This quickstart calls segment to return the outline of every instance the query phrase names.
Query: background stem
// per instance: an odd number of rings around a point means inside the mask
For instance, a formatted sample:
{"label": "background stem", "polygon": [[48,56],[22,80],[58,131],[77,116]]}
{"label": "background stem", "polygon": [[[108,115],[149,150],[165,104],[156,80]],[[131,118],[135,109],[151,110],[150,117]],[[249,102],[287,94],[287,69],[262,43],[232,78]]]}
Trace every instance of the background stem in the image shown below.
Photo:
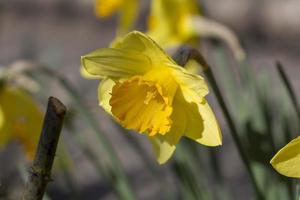
{"label": "background stem", "polygon": [[242,146],[242,143],[238,135],[238,132],[235,125],[232,117],[228,109],[227,108],[225,101],[217,84],[216,80],[211,70],[209,65],[206,62],[204,58],[201,54],[197,49],[186,46],[183,46],[179,48],[179,49],[175,54],[174,58],[177,63],[181,66],[185,65],[189,59],[193,59],[199,63],[203,68],[206,76],[207,77],[212,88],[217,98],[217,100],[222,110],[228,125],[230,129],[231,134],[235,143],[241,158],[245,166],[250,178],[251,182],[256,193],[257,199],[262,200],[263,196],[256,181],[255,176],[251,168],[250,162]]}

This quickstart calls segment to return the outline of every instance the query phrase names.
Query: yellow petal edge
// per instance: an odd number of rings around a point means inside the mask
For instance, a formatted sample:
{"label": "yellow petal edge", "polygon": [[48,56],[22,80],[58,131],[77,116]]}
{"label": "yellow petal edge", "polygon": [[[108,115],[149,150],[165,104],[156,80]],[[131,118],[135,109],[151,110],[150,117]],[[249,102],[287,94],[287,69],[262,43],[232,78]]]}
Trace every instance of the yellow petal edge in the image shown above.
{"label": "yellow petal edge", "polygon": [[274,169],[281,174],[288,177],[299,178],[300,178],[300,136],[295,139],[288,143],[288,144],[278,151],[276,155],[274,156],[270,162]]}

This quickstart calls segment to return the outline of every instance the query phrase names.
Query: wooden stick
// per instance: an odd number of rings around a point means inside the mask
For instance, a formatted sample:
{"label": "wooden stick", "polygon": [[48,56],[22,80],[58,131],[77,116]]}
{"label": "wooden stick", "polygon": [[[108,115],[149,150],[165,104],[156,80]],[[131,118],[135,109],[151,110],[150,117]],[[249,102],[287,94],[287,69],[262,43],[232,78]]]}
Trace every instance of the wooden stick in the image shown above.
{"label": "wooden stick", "polygon": [[41,135],[39,141],[34,161],[32,166],[29,172],[29,176],[27,181],[25,190],[23,196],[23,200],[42,200],[47,185],[50,180],[51,182],[51,171],[61,130],[63,125],[63,121],[66,111],[66,107],[57,99],[51,96],[48,100],[48,104]]}

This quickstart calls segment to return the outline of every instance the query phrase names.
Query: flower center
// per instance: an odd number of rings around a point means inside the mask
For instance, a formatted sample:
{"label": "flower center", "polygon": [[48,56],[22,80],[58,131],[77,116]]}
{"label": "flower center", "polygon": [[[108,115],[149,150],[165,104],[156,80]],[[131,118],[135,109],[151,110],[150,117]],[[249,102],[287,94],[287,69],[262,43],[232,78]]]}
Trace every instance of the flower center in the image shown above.
{"label": "flower center", "polygon": [[112,91],[112,96],[110,100],[111,110],[113,114],[125,128],[132,129],[142,133],[148,133],[151,137],[158,133],[163,135],[169,131],[172,123],[170,117],[173,111],[172,104],[173,99],[178,86],[177,84],[170,75],[166,77],[167,73],[160,71],[160,73],[155,72],[151,72],[143,76],[135,76],[123,82],[117,82]]}

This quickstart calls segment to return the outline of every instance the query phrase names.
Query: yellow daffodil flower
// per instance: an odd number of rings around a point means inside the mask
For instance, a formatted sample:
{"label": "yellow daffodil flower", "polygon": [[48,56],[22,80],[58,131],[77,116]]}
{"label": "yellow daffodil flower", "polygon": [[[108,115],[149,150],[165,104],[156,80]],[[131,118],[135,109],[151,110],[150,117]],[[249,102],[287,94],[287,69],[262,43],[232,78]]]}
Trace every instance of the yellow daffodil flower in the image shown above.
{"label": "yellow daffodil flower", "polygon": [[122,35],[128,32],[132,27],[137,17],[138,9],[138,0],[95,0],[95,12],[96,16],[101,17],[99,18],[109,17],[116,13],[117,12],[119,12],[120,16],[120,18],[118,34]]}
{"label": "yellow daffodil flower", "polygon": [[277,153],[271,160],[271,164],[274,168],[277,171],[281,174],[288,177],[300,178],[300,137],[297,137],[297,138],[293,140],[285,146],[280,150]]}
{"label": "yellow daffodil flower", "polygon": [[30,96],[20,89],[3,85],[0,89],[0,148],[3,148],[7,143],[13,139],[18,140],[23,146],[29,159],[33,158],[38,140],[40,133],[42,125],[43,116],[36,103]]}
{"label": "yellow daffodil flower", "polygon": [[147,135],[153,146],[158,162],[162,164],[166,162],[172,155],[181,137],[185,136],[201,144],[209,146],[217,146],[222,144],[221,133],[215,117],[210,107],[205,98],[208,93],[208,89],[204,80],[201,76],[190,73],[183,68],[179,66],[169,57],[165,53],[151,38],[139,32],[134,31],[120,39],[109,48],[99,49],[86,55],[81,58],[82,65],[89,74],[102,78],[98,91],[99,104],[119,122],[124,127]]}
{"label": "yellow daffodil flower", "polygon": [[193,16],[199,15],[200,12],[198,8],[197,2],[194,0],[152,0],[150,16],[149,16],[148,20],[149,36],[153,38],[157,42],[164,47],[170,47],[178,45],[196,38],[197,34],[193,26],[191,20]]}
{"label": "yellow daffodil flower", "polygon": [[196,0],[152,0],[150,15],[148,19],[148,35],[165,48],[172,48],[185,43],[195,46],[200,37],[212,37],[220,39],[227,43],[234,53],[237,59],[244,59],[245,54],[240,45],[238,40],[233,32],[225,26],[212,20],[206,18],[201,15],[198,4]]}

